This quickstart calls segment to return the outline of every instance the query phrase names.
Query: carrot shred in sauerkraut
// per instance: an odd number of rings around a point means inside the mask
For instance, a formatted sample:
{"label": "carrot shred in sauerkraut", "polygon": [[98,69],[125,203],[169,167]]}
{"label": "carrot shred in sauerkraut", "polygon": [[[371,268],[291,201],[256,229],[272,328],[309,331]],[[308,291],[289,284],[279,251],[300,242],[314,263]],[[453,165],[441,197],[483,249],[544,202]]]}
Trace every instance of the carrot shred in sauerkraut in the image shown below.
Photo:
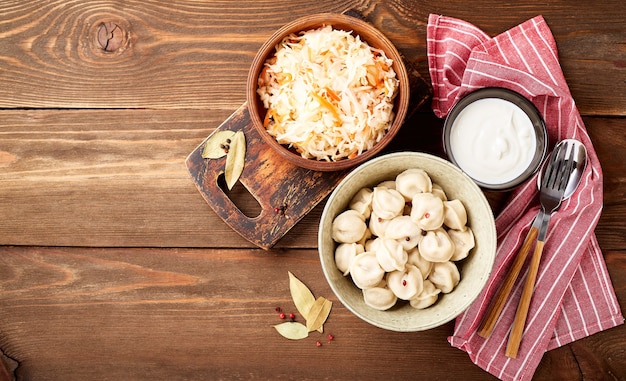
{"label": "carrot shred in sauerkraut", "polygon": [[277,45],[275,55],[268,59],[258,80],[258,94],[268,112],[264,124],[269,134],[275,137],[279,143],[295,148],[304,158],[331,161],[354,157],[373,147],[386,133],[394,119],[393,102],[397,92],[398,82],[390,60],[383,51],[372,47],[351,32],[334,29],[329,25],[320,28],[288,36]]}

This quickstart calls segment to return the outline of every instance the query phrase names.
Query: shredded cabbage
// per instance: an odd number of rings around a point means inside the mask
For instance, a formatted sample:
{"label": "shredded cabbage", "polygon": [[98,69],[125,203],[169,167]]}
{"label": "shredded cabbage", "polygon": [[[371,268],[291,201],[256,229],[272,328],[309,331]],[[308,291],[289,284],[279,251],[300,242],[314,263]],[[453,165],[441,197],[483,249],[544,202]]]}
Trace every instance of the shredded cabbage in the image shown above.
{"label": "shredded cabbage", "polygon": [[397,92],[398,82],[390,60],[383,51],[372,47],[351,32],[334,29],[329,25],[320,28],[288,36],[276,46],[276,54],[267,60],[258,80],[258,93],[267,111],[264,124],[269,134],[275,137],[279,143],[295,148],[304,158],[331,161],[354,157],[373,147],[386,133],[394,119],[393,102]]}

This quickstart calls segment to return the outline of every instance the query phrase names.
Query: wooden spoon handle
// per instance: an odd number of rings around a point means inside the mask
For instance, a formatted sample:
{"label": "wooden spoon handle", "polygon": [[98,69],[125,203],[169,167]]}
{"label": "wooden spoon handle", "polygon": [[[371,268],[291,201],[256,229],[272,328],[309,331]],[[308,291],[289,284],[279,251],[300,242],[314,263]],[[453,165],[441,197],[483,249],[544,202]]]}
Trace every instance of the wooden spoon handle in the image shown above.
{"label": "wooden spoon handle", "polygon": [[528,274],[522,293],[507,346],[506,352],[506,356],[512,358],[516,358],[525,326],[528,312],[535,284],[544,245],[544,241],[539,240],[537,243],[532,257]]}
{"label": "wooden spoon handle", "polygon": [[491,334],[500,315],[507,299],[526,259],[531,248],[538,235],[538,229],[533,226],[529,231],[526,237],[504,282],[494,298],[494,302],[493,302],[484,316],[478,331],[478,335],[484,338],[488,338]]}

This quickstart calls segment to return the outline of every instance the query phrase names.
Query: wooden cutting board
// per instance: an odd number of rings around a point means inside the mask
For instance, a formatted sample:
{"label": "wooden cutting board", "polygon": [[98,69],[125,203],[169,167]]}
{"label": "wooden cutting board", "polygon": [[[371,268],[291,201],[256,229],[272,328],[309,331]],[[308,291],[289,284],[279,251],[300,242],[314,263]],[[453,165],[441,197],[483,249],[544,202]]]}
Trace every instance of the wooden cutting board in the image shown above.
{"label": "wooden cutting board", "polygon": [[[196,186],[208,204],[225,223],[247,240],[261,248],[268,249],[275,245],[288,231],[330,193],[350,170],[335,172],[318,172],[295,166],[277,154],[265,143],[252,125],[246,102],[213,132],[228,130],[235,131],[243,131],[246,138],[246,156],[244,169],[239,181],[259,204],[261,210],[257,216],[248,216],[241,211],[229,197],[222,187],[225,159],[203,159],[201,155],[208,137],[187,157],[186,164]],[[412,64],[405,59],[405,63],[409,76],[411,89],[408,118],[430,98],[430,88]],[[347,11],[349,15],[364,18],[354,11]]]}

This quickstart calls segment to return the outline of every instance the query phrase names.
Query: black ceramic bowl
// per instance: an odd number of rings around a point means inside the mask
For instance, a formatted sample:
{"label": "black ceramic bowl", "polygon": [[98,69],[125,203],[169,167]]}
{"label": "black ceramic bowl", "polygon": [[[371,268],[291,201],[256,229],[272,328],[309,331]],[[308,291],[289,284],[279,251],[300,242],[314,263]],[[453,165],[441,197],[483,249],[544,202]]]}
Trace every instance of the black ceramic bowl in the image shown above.
{"label": "black ceramic bowl", "polygon": [[530,101],[519,93],[503,88],[490,87],[477,90],[463,97],[453,108],[445,120],[443,134],[444,148],[449,160],[459,167],[483,189],[503,191],[512,189],[529,179],[539,168],[546,154],[548,143],[547,131],[542,115]]}

